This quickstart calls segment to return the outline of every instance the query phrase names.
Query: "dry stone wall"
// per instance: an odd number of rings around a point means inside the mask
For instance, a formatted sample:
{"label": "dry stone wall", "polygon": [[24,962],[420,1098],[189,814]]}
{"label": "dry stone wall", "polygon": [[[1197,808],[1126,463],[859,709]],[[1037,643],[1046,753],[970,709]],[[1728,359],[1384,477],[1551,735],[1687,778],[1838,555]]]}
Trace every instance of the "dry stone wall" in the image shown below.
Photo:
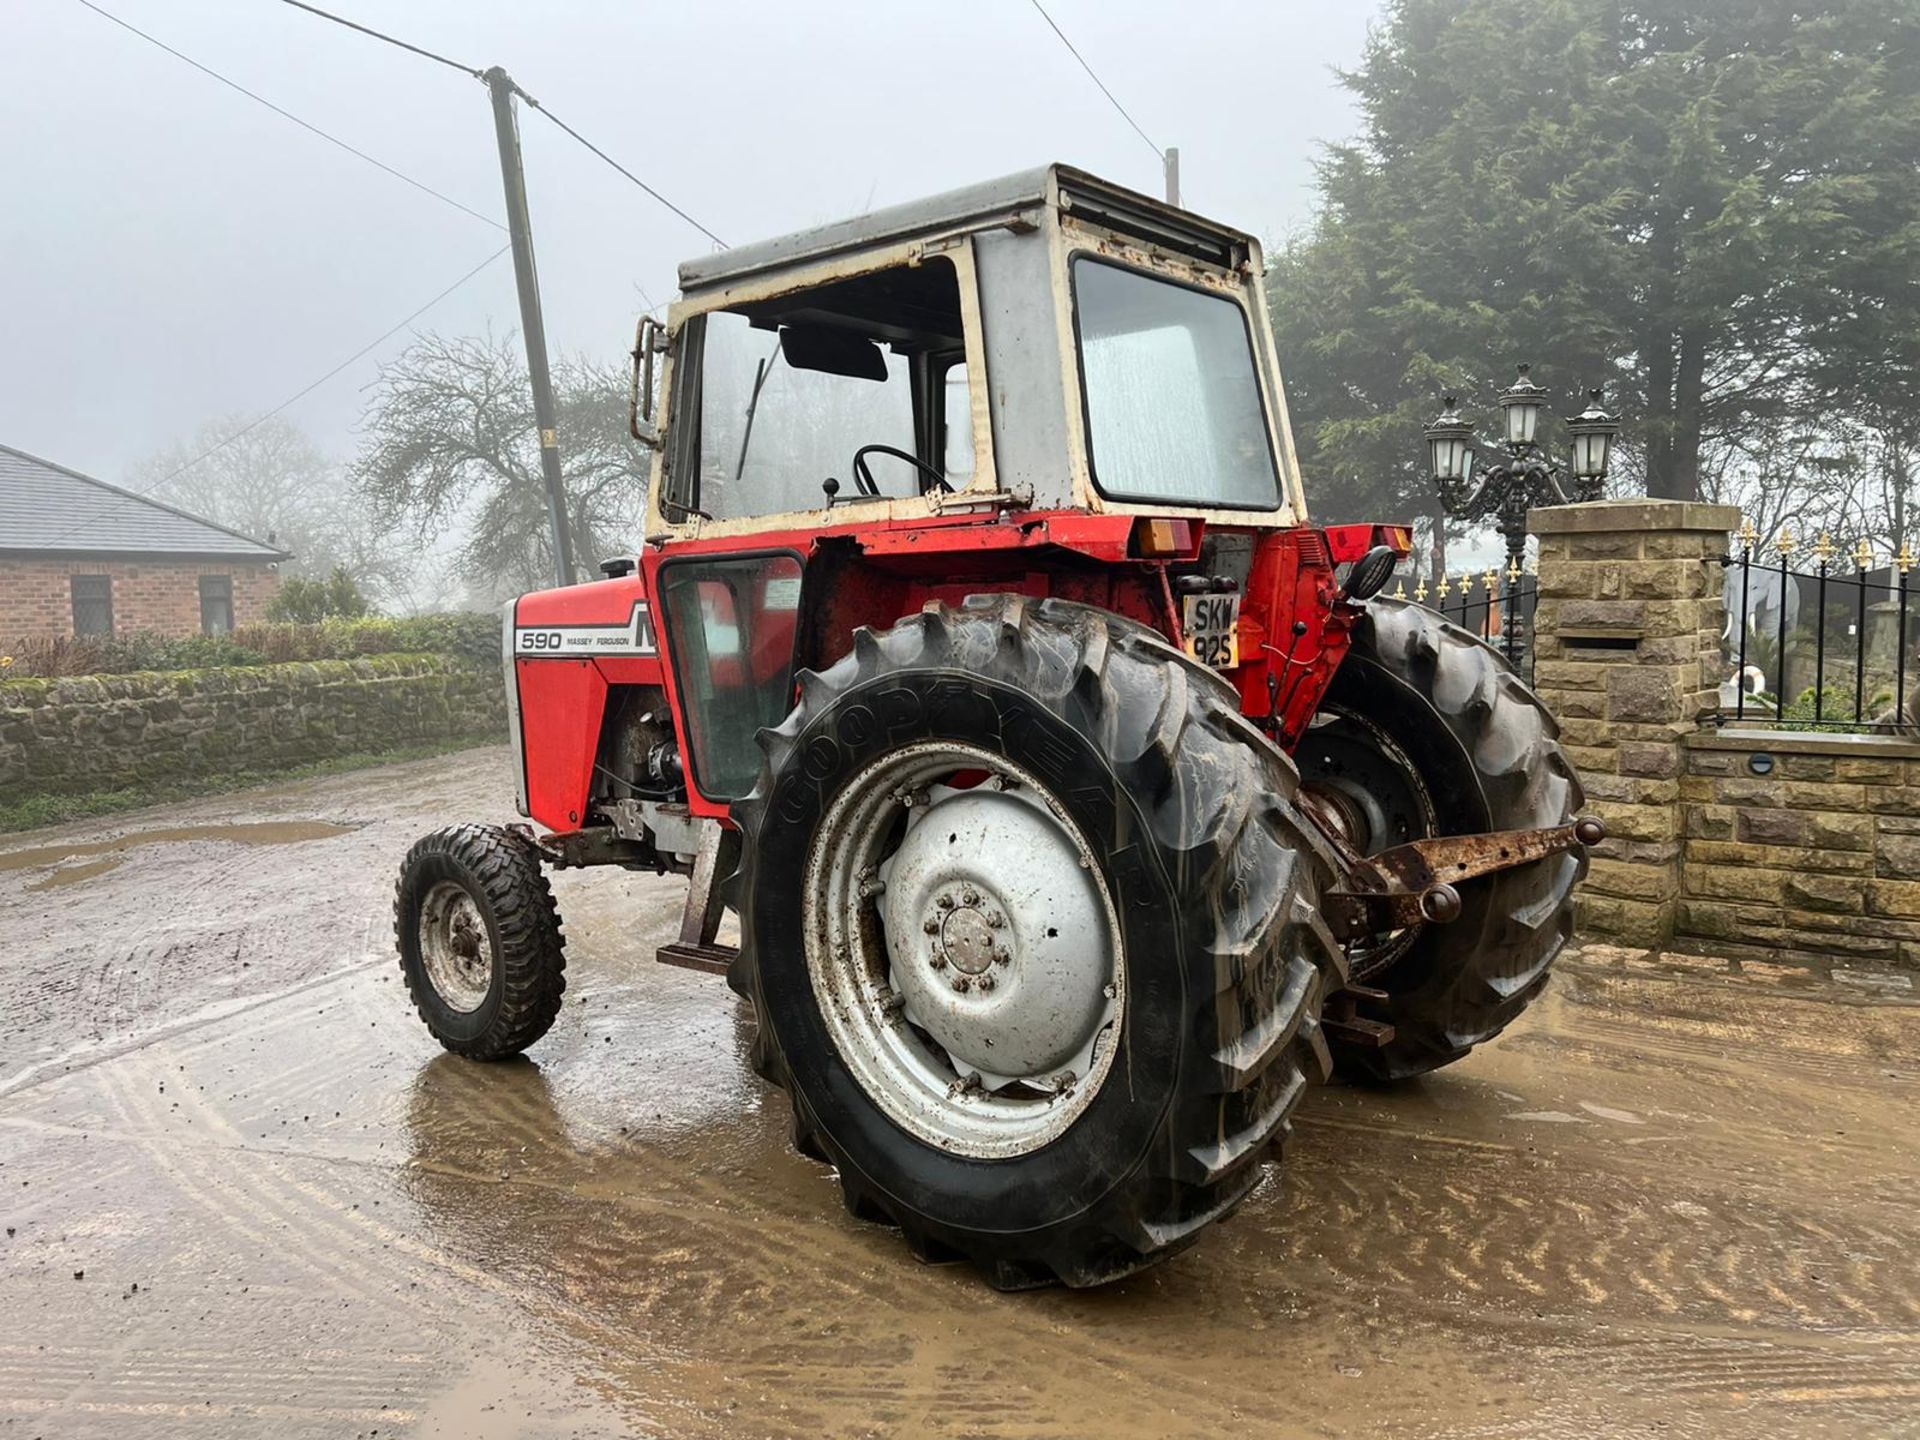
{"label": "dry stone wall", "polygon": [[0,795],[8,798],[114,789],[156,781],[280,769],[352,754],[375,754],[423,743],[505,734],[504,695],[499,671],[435,655],[389,655],[346,660],[156,673],[0,682]]}

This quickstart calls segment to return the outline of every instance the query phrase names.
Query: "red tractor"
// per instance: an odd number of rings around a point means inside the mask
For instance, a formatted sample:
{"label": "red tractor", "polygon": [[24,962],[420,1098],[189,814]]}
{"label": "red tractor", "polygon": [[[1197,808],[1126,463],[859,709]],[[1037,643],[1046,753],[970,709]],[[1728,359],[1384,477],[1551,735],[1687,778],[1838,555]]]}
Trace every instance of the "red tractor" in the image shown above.
{"label": "red tractor", "polygon": [[[724,974],[757,1013],[756,1070],[790,1096],[795,1147],[835,1168],[854,1213],[897,1226],[918,1256],[973,1260],[997,1286],[1101,1284],[1178,1251],[1250,1192],[1313,1081],[1406,1077],[1450,1063],[1499,1032],[1539,993],[1570,929],[1570,896],[1600,831],[1540,702],[1490,647],[1427,610],[1376,596],[1412,541],[1405,525],[1308,526],[1252,237],[1058,165],[688,263],[665,326],[644,322],[636,355],[634,433],[656,450],[646,542],[600,581],[521,596],[505,614],[506,689],[524,827],[453,826],[417,843],[399,879],[396,937],[414,1004],[444,1047],[479,1060],[513,1056],[542,1037],[562,1003],[563,937],[542,866],[615,865],[691,876],[682,934],[659,958]],[[739,950],[715,943],[723,908],[739,913]]]}

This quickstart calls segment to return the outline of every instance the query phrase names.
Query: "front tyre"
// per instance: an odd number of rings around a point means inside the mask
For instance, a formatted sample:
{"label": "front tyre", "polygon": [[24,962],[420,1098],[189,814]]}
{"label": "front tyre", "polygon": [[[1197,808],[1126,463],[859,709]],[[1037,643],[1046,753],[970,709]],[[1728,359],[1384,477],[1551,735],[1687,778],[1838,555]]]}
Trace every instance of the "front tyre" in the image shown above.
{"label": "front tyre", "polygon": [[518,1054],[544,1035],[558,1014],[565,985],[564,943],[552,894],[533,843],[522,833],[495,826],[460,825],[433,832],[415,843],[403,862],[396,892],[395,924],[400,963],[411,1000],[431,1033],[449,1051],[475,1060],[499,1060]]}
{"label": "front tyre", "polygon": [[759,1012],[754,1066],[792,1100],[797,1148],[836,1165],[850,1210],[898,1226],[922,1258],[970,1258],[999,1286],[1109,1281],[1179,1250],[1246,1195],[1310,1081],[1324,1078],[1329,1062],[1317,1015],[1342,963],[1316,907],[1330,860],[1295,809],[1292,765],[1240,716],[1232,689],[1142,627],[1083,605],[997,596],[913,616],[886,633],[857,632],[854,653],[822,673],[802,675],[800,704],[779,729],[763,733],[768,762],[758,789],[733,812],[743,830],[741,952],[729,979]]}

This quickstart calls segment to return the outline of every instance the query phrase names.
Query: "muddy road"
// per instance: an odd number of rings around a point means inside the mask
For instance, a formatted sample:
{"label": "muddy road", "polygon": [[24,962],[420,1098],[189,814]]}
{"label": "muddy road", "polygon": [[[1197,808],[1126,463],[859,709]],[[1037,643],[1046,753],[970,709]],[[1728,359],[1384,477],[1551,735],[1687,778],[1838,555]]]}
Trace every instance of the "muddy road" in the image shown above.
{"label": "muddy road", "polygon": [[721,981],[652,962],[677,920],[676,882],[606,873],[557,877],[572,959],[567,1010],[529,1062],[485,1068],[441,1056],[405,1006],[388,934],[392,871],[415,835],[450,818],[504,817],[505,752],[486,750],[0,840],[0,1436],[997,1436],[1872,1436],[1920,1433],[1920,1008],[1904,983],[1590,955],[1501,1044],[1426,1082],[1383,1093],[1331,1088],[1309,1102],[1286,1170],[1196,1248],[1146,1275],[1093,1294],[996,1295],[965,1270],[921,1268],[892,1234],[846,1216],[829,1175],[788,1150],[785,1101],[764,1094],[743,1060],[751,1022]]}

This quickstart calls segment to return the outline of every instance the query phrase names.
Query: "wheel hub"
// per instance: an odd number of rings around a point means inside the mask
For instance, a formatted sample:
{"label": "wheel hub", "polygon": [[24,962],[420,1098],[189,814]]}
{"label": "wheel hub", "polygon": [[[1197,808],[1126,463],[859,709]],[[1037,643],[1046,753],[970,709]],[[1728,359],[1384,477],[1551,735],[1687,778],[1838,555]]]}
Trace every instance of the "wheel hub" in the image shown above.
{"label": "wheel hub", "polygon": [[419,919],[419,942],[423,968],[431,985],[448,1008],[462,1014],[476,1010],[484,1002],[492,986],[492,954],[484,920],[473,897],[458,882],[442,881],[431,889],[422,902]]}
{"label": "wheel hub", "polygon": [[1009,964],[1013,954],[996,943],[995,930],[1005,926],[1004,915],[997,911],[986,911],[978,905],[959,903],[948,911],[938,926],[933,958],[944,958],[966,976],[983,976],[996,963]]}
{"label": "wheel hub", "polygon": [[907,1017],[939,1041],[964,1077],[970,1071],[986,1084],[1057,1079],[1084,1052],[1111,1008],[1114,957],[1099,891],[1074,842],[1045,803],[1024,788],[983,785],[967,790],[931,786],[926,804],[910,808],[906,836],[879,872],[886,883],[881,909],[891,955],[893,983],[904,999]]}
{"label": "wheel hub", "polygon": [[1125,1000],[1118,921],[1092,850],[1038,782],[993,754],[953,742],[933,742],[891,755],[851,782],[826,819],[813,851],[809,958],[822,1010],[865,1089],[907,1129],[946,1149],[986,1157],[1024,1153],[1063,1131],[1097,1092],[1111,1063]]}

